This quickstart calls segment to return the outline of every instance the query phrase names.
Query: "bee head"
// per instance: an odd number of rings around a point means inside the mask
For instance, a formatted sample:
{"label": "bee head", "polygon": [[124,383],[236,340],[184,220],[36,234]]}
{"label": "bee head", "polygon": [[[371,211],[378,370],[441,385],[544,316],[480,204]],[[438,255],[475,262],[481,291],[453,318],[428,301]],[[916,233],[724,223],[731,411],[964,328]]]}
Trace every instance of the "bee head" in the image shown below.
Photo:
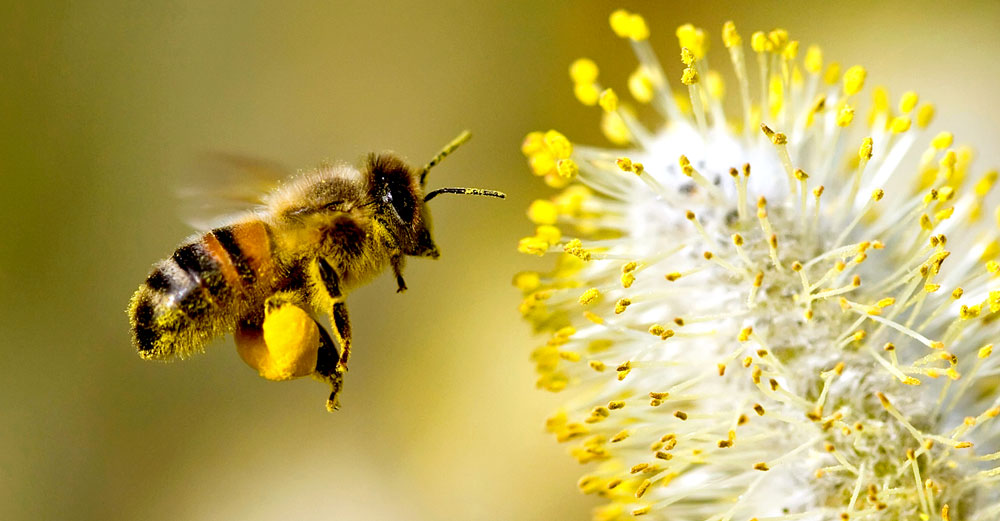
{"label": "bee head", "polygon": [[376,208],[376,217],[397,241],[399,247],[405,255],[437,258],[438,250],[430,236],[429,225],[429,217],[424,206],[419,179],[420,171],[410,167],[394,155],[388,154],[371,155],[367,158],[366,173],[370,181],[369,195]]}
{"label": "bee head", "polygon": [[400,249],[407,255],[438,258],[439,252],[430,235],[430,215],[425,203],[440,194],[478,195],[505,198],[504,194],[496,191],[474,188],[442,188],[423,194],[428,171],[472,136],[467,130],[447,145],[421,169],[413,169],[394,156],[386,154],[368,156],[367,173],[371,182],[371,196],[378,208],[378,218],[398,240]]}

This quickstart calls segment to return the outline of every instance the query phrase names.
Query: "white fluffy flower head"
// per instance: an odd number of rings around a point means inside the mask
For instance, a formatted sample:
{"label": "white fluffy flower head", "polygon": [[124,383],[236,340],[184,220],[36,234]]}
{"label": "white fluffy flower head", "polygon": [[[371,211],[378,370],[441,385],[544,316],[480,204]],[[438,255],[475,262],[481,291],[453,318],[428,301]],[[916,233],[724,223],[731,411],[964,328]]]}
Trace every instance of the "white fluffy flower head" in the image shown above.
{"label": "white fluffy flower head", "polygon": [[1000,518],[1000,366],[990,344],[1000,332],[1000,287],[996,215],[985,210],[997,173],[972,175],[969,150],[953,147],[951,133],[928,133],[934,110],[909,91],[892,105],[886,90],[876,87],[871,104],[862,99],[866,69],[827,64],[816,46],[799,56],[799,46],[783,29],[752,35],[749,57],[732,22],[723,27],[723,41],[736,78],[734,114],[725,114],[726,94],[720,75],[709,67],[708,40],[703,31],[687,24],[677,30],[685,70],[675,94],[648,40],[649,31],[642,16],[618,10],[610,17],[613,32],[631,42],[639,65],[627,81],[632,99],[653,106],[665,121],[658,131],[647,129],[614,91],[599,86],[597,64],[582,58],[570,68],[576,98],[603,111],[603,130],[619,149],[580,146],[556,131],[529,133],[522,148],[533,171],[562,192],[529,208],[537,232],[519,243],[523,253],[558,256],[553,272],[519,272],[514,282],[526,295],[520,311],[548,340],[533,353],[542,388],[566,395],[565,406],[548,420],[547,427],[589,471],[579,481],[580,490],[609,500],[594,513],[597,519],[741,520],[924,519],[988,521]]}

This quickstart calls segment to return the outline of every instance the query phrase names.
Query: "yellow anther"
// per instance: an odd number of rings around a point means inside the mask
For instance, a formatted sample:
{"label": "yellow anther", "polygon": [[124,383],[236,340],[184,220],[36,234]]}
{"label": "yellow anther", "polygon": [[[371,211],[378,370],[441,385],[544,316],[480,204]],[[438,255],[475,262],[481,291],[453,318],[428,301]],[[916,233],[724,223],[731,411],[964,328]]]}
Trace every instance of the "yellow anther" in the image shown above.
{"label": "yellow anther", "polygon": [[574,96],[583,104],[587,106],[592,106],[596,105],[599,99],[600,93],[598,90],[597,85],[593,83],[574,83]]}
{"label": "yellow anther", "polygon": [[541,281],[539,273],[530,271],[524,271],[516,274],[513,279],[513,285],[523,292],[528,292],[533,291],[539,287],[541,283]]}
{"label": "yellow anther", "polygon": [[681,273],[677,272],[673,272],[665,275],[666,280],[673,282],[674,281],[678,280],[682,275]]}
{"label": "yellow anther", "polygon": [[704,57],[707,50],[707,42],[705,34],[703,30],[695,27],[691,24],[685,24],[677,27],[676,34],[680,47],[690,49],[696,59],[700,59]]}
{"label": "yellow anther", "polygon": [[613,143],[620,145],[627,145],[631,140],[632,136],[622,117],[616,112],[614,113],[602,112],[601,129],[604,135]]}
{"label": "yellow anther", "polygon": [[649,34],[649,30],[644,18],[640,15],[628,12],[622,8],[613,12],[610,16],[609,21],[612,29],[616,35],[622,38],[629,38],[636,41],[648,39]]}
{"label": "yellow anther", "polygon": [[752,467],[756,470],[762,471],[766,471],[770,470],[767,464],[763,462],[759,462],[761,463],[755,463]]}
{"label": "yellow anther", "polygon": [[873,141],[871,137],[866,137],[863,141],[861,146],[859,150],[859,159],[864,160],[870,160],[872,156],[873,150]]}
{"label": "yellow anther", "polygon": [[575,178],[579,171],[578,166],[574,160],[570,159],[561,159],[556,162],[556,170],[559,175],[565,178],[570,179]]}
{"label": "yellow anther", "polygon": [[573,239],[564,246],[565,252],[578,258],[584,261],[589,261],[593,258],[591,252],[583,247],[581,239]]}
{"label": "yellow anther", "polygon": [[524,155],[528,157],[540,152],[545,151],[546,147],[544,140],[544,134],[539,131],[534,131],[527,134],[524,139],[521,146],[521,150]]}
{"label": "yellow anther", "polygon": [[625,157],[621,157],[616,160],[616,166],[621,170],[625,172],[631,172],[633,168],[632,162],[630,158]]}
{"label": "yellow anther", "polygon": [[941,221],[946,220],[952,216],[954,212],[954,207],[949,207],[934,213],[934,220]]}
{"label": "yellow anther", "polygon": [[774,50],[780,50],[784,47],[788,40],[788,31],[781,28],[776,28],[768,33],[768,40],[771,44]]}
{"label": "yellow anther", "polygon": [[647,40],[649,36],[649,28],[644,18],[640,15],[636,14],[632,14],[630,18],[630,31],[629,38],[635,41]]}
{"label": "yellow anther", "polygon": [[618,96],[612,89],[608,88],[601,92],[599,100],[599,103],[602,109],[606,112],[614,112],[618,107]]}
{"label": "yellow anther", "polygon": [[984,359],[989,357],[992,353],[993,348],[993,344],[988,344],[979,349],[977,355],[978,359]]}
{"label": "yellow anther", "polygon": [[610,15],[609,20],[610,25],[613,31],[618,37],[623,38],[629,37],[630,33],[631,16],[629,12],[623,9],[616,10]]}
{"label": "yellow anther", "polygon": [[695,61],[695,57],[692,51],[686,47],[682,47],[680,54],[682,63],[686,66],[690,67]]}
{"label": "yellow anther", "polygon": [[556,159],[562,159],[569,158],[572,152],[572,145],[568,139],[562,134],[555,130],[550,130],[544,134],[544,141],[549,150]]}
{"label": "yellow anther", "polygon": [[931,144],[935,149],[940,150],[944,150],[953,145],[953,135],[951,132],[943,131],[939,133],[932,139]]}
{"label": "yellow anther", "polygon": [[558,356],[562,359],[572,363],[579,362],[582,356],[578,353],[570,351],[560,351]]}
{"label": "yellow anther", "polygon": [[648,103],[653,99],[654,93],[652,80],[648,72],[644,66],[640,66],[630,76],[628,80],[628,87],[631,94],[636,100],[642,103]]}
{"label": "yellow anther", "polygon": [[697,84],[699,80],[699,76],[696,70],[692,67],[688,67],[683,70],[681,81],[684,85],[692,85]]}
{"label": "yellow anther", "polygon": [[772,44],[768,41],[767,37],[762,31],[757,31],[752,34],[751,39],[751,47],[753,51],[759,53],[763,53],[769,50]]}
{"label": "yellow anther", "polygon": [[741,37],[737,31],[734,22],[730,21],[726,21],[723,26],[722,36],[724,44],[727,48],[737,47],[741,45],[742,41]]}
{"label": "yellow anther", "polygon": [[919,223],[922,229],[929,231],[933,229],[933,225],[930,217],[926,214],[922,214],[920,218]]}
{"label": "yellow anther", "polygon": [[976,184],[974,190],[977,196],[982,197],[986,196],[996,182],[1000,173],[994,169],[985,174]]}
{"label": "yellow anther", "polygon": [[831,86],[836,85],[840,78],[841,65],[837,62],[832,62],[827,68],[824,74],[824,81],[826,84]]}
{"label": "yellow anther", "polygon": [[570,67],[570,77],[574,83],[592,83],[596,81],[598,77],[599,69],[595,62],[587,58],[581,58],[574,61]]}
{"label": "yellow anther", "polygon": [[638,487],[635,492],[635,496],[637,499],[642,497],[650,487],[652,483],[650,479],[645,479]]}
{"label": "yellow anther", "polygon": [[901,97],[899,105],[899,111],[902,113],[908,113],[914,109],[919,101],[919,97],[917,93],[913,91],[906,91]]}
{"label": "yellow anther", "polygon": [[866,70],[861,66],[853,66],[844,73],[843,82],[844,93],[849,96],[856,94],[862,90],[866,77]]}
{"label": "yellow anther", "polygon": [[841,127],[846,127],[851,124],[853,120],[855,111],[851,106],[846,104],[839,110],[836,121],[836,124]]}
{"label": "yellow anther", "polygon": [[558,211],[555,204],[547,200],[537,199],[531,203],[527,212],[529,219],[536,224],[555,224],[558,217]]}
{"label": "yellow anther", "polygon": [[610,410],[617,410],[621,409],[625,407],[625,402],[621,400],[613,400],[608,403],[607,408]]}
{"label": "yellow anther", "polygon": [[741,342],[745,342],[749,340],[750,336],[753,332],[752,326],[748,326],[740,330],[737,339]]}
{"label": "yellow anther", "polygon": [[799,42],[796,40],[792,40],[787,43],[782,51],[782,57],[790,61],[795,59],[797,57],[799,48]]}
{"label": "yellow anther", "polygon": [[878,301],[875,305],[880,308],[885,308],[890,306],[895,303],[895,299],[891,297],[887,297]]}
{"label": "yellow anther", "polygon": [[630,432],[626,430],[623,430],[614,435],[609,441],[612,443],[617,443],[625,440],[630,436]]}
{"label": "yellow anther", "polygon": [[546,253],[550,245],[547,240],[534,236],[521,238],[518,245],[518,251],[522,253],[541,256]]}
{"label": "yellow anther", "polygon": [[596,288],[591,288],[587,290],[579,297],[578,302],[582,305],[588,305],[593,303],[599,299],[600,295],[600,291]]}
{"label": "yellow anther", "polygon": [[804,66],[807,72],[817,76],[822,70],[823,60],[821,47],[813,45],[808,48],[804,60]]}
{"label": "yellow anther", "polygon": [[919,128],[926,128],[931,122],[935,114],[935,108],[933,104],[928,103],[923,105],[918,109],[917,116],[917,123]]}
{"label": "yellow anther", "polygon": [[906,116],[898,116],[893,118],[890,124],[890,129],[893,133],[898,134],[905,132],[910,128],[912,122],[910,118]]}
{"label": "yellow anther", "polygon": [[872,200],[877,202],[881,200],[884,196],[884,190],[882,189],[875,189],[872,193]]}
{"label": "yellow anther", "polygon": [[706,76],[706,85],[709,95],[714,99],[722,101],[725,95],[725,83],[720,73],[715,70],[709,70]]}
{"label": "yellow anther", "polygon": [[584,316],[587,320],[595,324],[599,325],[604,323],[604,319],[594,313],[589,311],[585,311]]}
{"label": "yellow anther", "polygon": [[800,181],[804,181],[808,179],[809,177],[807,173],[800,169],[795,169],[793,174],[796,179]]}
{"label": "yellow anther", "polygon": [[738,234],[734,234],[731,236],[733,243],[737,246],[742,246],[744,243],[744,239],[741,235],[737,233]]}
{"label": "yellow anther", "polygon": [[536,233],[535,237],[544,241],[551,246],[559,242],[561,238],[561,232],[557,227],[550,225],[539,225],[536,229]]}
{"label": "yellow anther", "polygon": [[555,170],[555,159],[547,150],[535,153],[529,157],[529,165],[534,175],[539,176],[543,176]]}
{"label": "yellow anther", "polygon": [[626,298],[621,298],[616,302],[615,307],[615,314],[620,314],[624,312],[632,303],[630,299]]}

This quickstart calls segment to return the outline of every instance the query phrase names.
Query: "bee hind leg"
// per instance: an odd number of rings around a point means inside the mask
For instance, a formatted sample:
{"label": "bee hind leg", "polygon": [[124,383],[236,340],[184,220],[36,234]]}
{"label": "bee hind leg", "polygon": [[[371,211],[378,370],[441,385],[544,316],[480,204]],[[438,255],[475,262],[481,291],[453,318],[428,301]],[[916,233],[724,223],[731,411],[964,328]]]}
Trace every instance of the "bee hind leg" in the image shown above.
{"label": "bee hind leg", "polygon": [[269,297],[265,303],[263,313],[256,313],[240,322],[234,334],[238,352],[243,360],[265,379],[277,381],[289,380],[311,374],[317,362],[318,350],[321,344],[320,327],[315,321],[298,303],[297,295],[286,293],[279,293]]}
{"label": "bee hind leg", "polygon": [[340,277],[336,270],[324,258],[318,258],[317,262],[319,275],[323,285],[332,303],[331,309],[329,311],[333,328],[333,333],[341,348],[339,358],[333,369],[337,378],[336,382],[331,382],[333,390],[327,404],[328,409],[332,411],[337,408],[338,404],[336,397],[342,386],[343,373],[346,373],[351,351],[351,328],[346,305],[343,301],[343,296],[340,286]]}
{"label": "bee hind leg", "polygon": [[343,372],[338,370],[338,366],[340,358],[335,345],[328,332],[321,326],[319,327],[320,339],[320,345],[313,377],[318,380],[326,383],[331,386],[331,393],[326,404],[328,411],[332,412],[339,409],[339,404],[338,395],[343,385]]}

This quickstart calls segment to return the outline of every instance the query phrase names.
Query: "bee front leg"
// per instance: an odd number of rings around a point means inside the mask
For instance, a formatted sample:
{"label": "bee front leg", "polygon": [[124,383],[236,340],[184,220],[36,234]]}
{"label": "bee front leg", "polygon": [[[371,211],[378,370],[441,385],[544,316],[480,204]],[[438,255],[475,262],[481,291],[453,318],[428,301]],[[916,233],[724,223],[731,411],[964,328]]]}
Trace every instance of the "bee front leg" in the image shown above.
{"label": "bee front leg", "polygon": [[405,261],[405,257],[399,252],[397,252],[392,255],[390,260],[397,283],[397,294],[407,290],[407,287],[403,278],[402,273]]}
{"label": "bee front leg", "polygon": [[324,288],[333,303],[330,312],[334,335],[341,348],[340,355],[332,372],[337,378],[336,385],[331,381],[332,391],[326,407],[332,411],[338,407],[337,395],[341,389],[343,374],[346,373],[351,350],[351,328],[346,305],[343,301],[343,296],[340,285],[340,277],[336,270],[324,258],[318,258],[317,262],[318,272]]}

